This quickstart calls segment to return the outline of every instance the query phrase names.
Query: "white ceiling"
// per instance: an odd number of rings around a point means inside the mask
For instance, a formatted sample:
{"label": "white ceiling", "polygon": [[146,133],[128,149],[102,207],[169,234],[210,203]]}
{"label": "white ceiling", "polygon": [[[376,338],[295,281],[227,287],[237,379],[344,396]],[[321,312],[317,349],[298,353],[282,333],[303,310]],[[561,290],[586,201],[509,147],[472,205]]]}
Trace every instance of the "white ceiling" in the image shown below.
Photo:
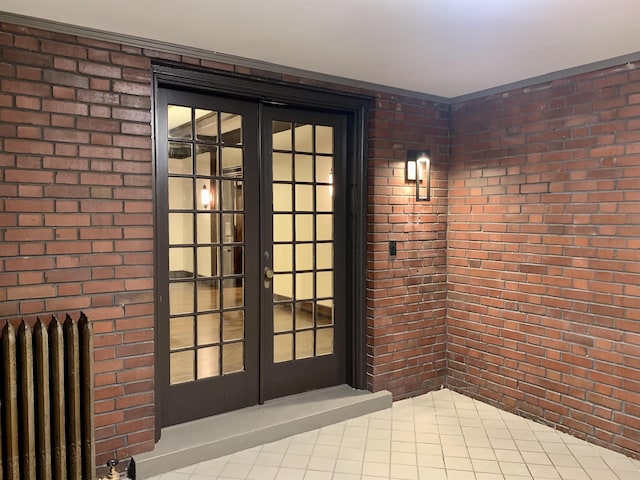
{"label": "white ceiling", "polygon": [[620,57],[625,61],[640,60],[640,0],[208,0],[1,0],[0,9],[7,12],[219,53],[322,74],[444,97],[453,98],[552,73]]}

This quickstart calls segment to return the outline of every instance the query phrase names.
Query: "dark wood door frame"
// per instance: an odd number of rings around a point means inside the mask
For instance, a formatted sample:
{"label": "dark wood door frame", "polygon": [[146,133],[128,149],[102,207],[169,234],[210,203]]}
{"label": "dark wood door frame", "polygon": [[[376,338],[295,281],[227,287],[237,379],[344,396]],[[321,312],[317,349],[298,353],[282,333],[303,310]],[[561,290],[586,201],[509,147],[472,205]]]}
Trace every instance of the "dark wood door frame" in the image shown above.
{"label": "dark wood door frame", "polygon": [[[256,78],[185,68],[180,64],[163,63],[153,65],[153,79],[155,95],[161,87],[175,88],[219,96],[259,101],[263,103],[315,110],[341,113],[347,116],[347,159],[346,172],[348,216],[345,227],[349,241],[347,253],[346,286],[351,293],[347,314],[352,318],[346,333],[347,382],[351,386],[358,389],[366,389],[366,306],[365,283],[366,259],[366,209],[367,189],[365,148],[366,142],[366,116],[368,107],[372,99],[362,96]],[[159,371],[156,367],[156,441],[160,438],[161,428],[160,418]],[[168,192],[159,191],[157,187],[160,183],[156,171],[154,195],[164,195]],[[156,121],[154,127],[155,139],[162,138]],[[158,345],[158,324],[155,333],[155,344]],[[153,224],[158,225],[158,211]],[[154,148],[154,165],[157,154]]]}

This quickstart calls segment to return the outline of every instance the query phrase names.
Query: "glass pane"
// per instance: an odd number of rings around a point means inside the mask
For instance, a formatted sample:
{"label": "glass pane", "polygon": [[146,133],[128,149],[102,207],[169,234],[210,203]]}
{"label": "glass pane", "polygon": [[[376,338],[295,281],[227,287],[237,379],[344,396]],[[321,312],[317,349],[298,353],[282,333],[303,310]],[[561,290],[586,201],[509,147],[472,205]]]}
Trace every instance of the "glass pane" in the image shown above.
{"label": "glass pane", "polygon": [[193,278],[194,274],[194,253],[192,248],[169,248],[169,277],[171,280],[180,279]]}
{"label": "glass pane", "polygon": [[295,201],[296,211],[314,211],[313,186],[311,185],[295,185],[295,193],[296,197]]}
{"label": "glass pane", "polygon": [[316,283],[317,292],[316,296],[319,298],[329,298],[333,297],[333,272],[318,272],[317,275],[317,285]]}
{"label": "glass pane", "polygon": [[292,174],[292,155],[288,153],[281,153],[273,152],[273,180],[280,181],[290,181],[293,179]]}
{"label": "glass pane", "polygon": [[320,241],[327,240],[333,240],[333,215],[329,214],[316,215],[316,240]]}
{"label": "glass pane", "polygon": [[309,302],[297,302],[296,305],[296,311],[295,318],[296,330],[308,329],[314,327],[313,314],[313,303]]}
{"label": "glass pane", "polygon": [[243,182],[239,180],[221,180],[222,190],[222,210],[244,210],[244,195]]}
{"label": "glass pane", "polygon": [[278,297],[280,299],[284,300],[293,298],[293,283],[292,285],[293,278],[293,274],[275,274],[273,278],[273,286],[274,298]]}
{"label": "glass pane", "polygon": [[293,327],[293,308],[292,304],[274,304],[273,308],[274,324],[274,332],[292,331]]}
{"label": "glass pane", "polygon": [[198,349],[197,354],[197,363],[198,379],[207,378],[220,375],[219,356],[219,346],[214,346],[212,347]]}
{"label": "glass pane", "polygon": [[219,280],[215,279],[210,279],[197,282],[198,288],[197,286],[198,299],[197,304],[199,312],[218,309],[220,307],[219,290]]}
{"label": "glass pane", "polygon": [[223,249],[226,255],[228,255],[228,263],[226,266],[229,268],[225,268],[225,275],[244,275],[244,247],[240,246],[231,246],[229,247],[224,247]]}
{"label": "glass pane", "polygon": [[316,319],[316,326],[326,326],[333,325],[333,300],[321,300],[316,303],[316,310],[317,314]]}
{"label": "glass pane", "polygon": [[303,273],[295,275],[296,281],[296,288],[295,297],[297,300],[308,299],[312,299],[314,294],[313,289],[313,273]]}
{"label": "glass pane", "polygon": [[169,208],[173,210],[190,210],[194,208],[193,199],[193,180],[189,178],[169,177],[168,184]]}
{"label": "glass pane", "polygon": [[320,183],[333,183],[333,157],[316,156],[316,181]]}
{"label": "glass pane", "polygon": [[289,242],[293,241],[292,219],[293,215],[281,214],[273,215],[273,238],[274,242]]}
{"label": "glass pane", "polygon": [[192,109],[188,107],[173,105],[169,105],[167,110],[168,122],[168,136],[173,138],[188,139],[192,139]]}
{"label": "glass pane", "polygon": [[244,306],[244,280],[241,278],[233,279],[228,279],[223,281],[224,289],[224,308],[231,308],[240,307]]}
{"label": "glass pane", "polygon": [[289,151],[292,150],[292,141],[291,137],[292,133],[292,127],[291,123],[276,121],[272,121],[272,128],[273,150],[285,150]]}
{"label": "glass pane", "polygon": [[169,245],[193,244],[194,237],[193,226],[193,214],[189,213],[169,213]]}
{"label": "glass pane", "polygon": [[170,384],[176,384],[195,380],[194,363],[194,353],[193,349],[188,351],[170,353]]}
{"label": "glass pane", "polygon": [[324,153],[333,154],[333,127],[327,126],[322,126],[318,125],[316,128],[316,153]]}
{"label": "glass pane", "polygon": [[314,343],[314,331],[305,331],[296,333],[296,359],[306,358],[313,357]]}
{"label": "glass pane", "polygon": [[198,379],[202,378],[217,377],[220,373],[220,347],[209,347],[198,349]]}
{"label": "glass pane", "polygon": [[194,284],[191,282],[180,282],[176,283],[174,282],[169,284],[169,296],[170,314],[173,315],[187,313],[194,313]]}
{"label": "glass pane", "polygon": [[234,113],[227,113],[221,112],[221,122],[222,142],[227,145],[239,145],[243,143],[242,126],[242,116]]}
{"label": "glass pane", "polygon": [[314,266],[314,251],[313,244],[310,243],[306,244],[296,244],[296,271],[305,270],[312,270]]}
{"label": "glass pane", "polygon": [[217,198],[218,186],[219,184],[217,180],[203,179],[199,178],[196,179],[194,193],[196,200],[196,208],[199,210],[213,210],[217,208],[218,202]]}
{"label": "glass pane", "polygon": [[293,334],[281,334],[274,336],[274,363],[278,363],[293,360]]}
{"label": "glass pane", "polygon": [[195,113],[196,121],[196,136],[199,141],[217,142],[218,132],[218,119],[217,112],[208,110],[196,109]]}
{"label": "glass pane", "polygon": [[223,313],[223,341],[240,340],[244,338],[244,312],[240,310]]}
{"label": "glass pane", "polygon": [[332,243],[324,243],[316,245],[316,269],[333,269],[333,247]]}
{"label": "glass pane", "polygon": [[313,157],[309,155],[302,155],[298,154],[295,158],[295,173],[296,181],[301,182],[314,182],[313,161]]}
{"label": "glass pane", "polygon": [[191,174],[193,171],[192,152],[192,148],[191,144],[174,142],[169,142],[168,161],[168,174]]}
{"label": "glass pane", "polygon": [[218,233],[219,229],[218,228],[219,216],[215,213],[197,213],[197,243],[202,244],[215,243],[219,243]]}
{"label": "glass pane", "polygon": [[281,245],[273,245],[273,270],[276,272],[282,272],[291,271],[293,268],[293,257],[292,259],[293,248],[291,244],[285,244]]}
{"label": "glass pane", "polygon": [[295,217],[296,241],[314,241],[314,235],[313,214],[297,214]]}
{"label": "glass pane", "polygon": [[197,320],[197,345],[203,345],[220,342],[220,315],[217,313],[211,313],[213,314],[198,315]]}
{"label": "glass pane", "polygon": [[318,211],[322,211],[329,212],[333,211],[333,195],[332,186],[326,185],[328,186],[316,185],[316,207]]}
{"label": "glass pane", "polygon": [[224,234],[223,243],[244,242],[244,215],[239,213],[237,214],[223,214]]}
{"label": "glass pane", "polygon": [[221,159],[222,175],[225,177],[236,177],[241,178],[243,175],[243,149],[240,147],[223,147],[222,150]]}
{"label": "glass pane", "polygon": [[231,344],[225,344],[222,346],[223,352],[223,374],[227,374],[244,370],[244,343],[233,343]]}
{"label": "glass pane", "polygon": [[287,184],[273,184],[273,211],[281,211],[288,212],[292,211],[292,190],[291,185]]}
{"label": "glass pane", "polygon": [[295,151],[313,152],[313,126],[304,124],[296,124],[295,135]]}
{"label": "glass pane", "polygon": [[197,259],[198,265],[197,272],[199,278],[205,277],[220,276],[219,270],[218,247],[197,247]]}
{"label": "glass pane", "polygon": [[327,355],[333,353],[333,328],[324,328],[316,331],[316,356]]}
{"label": "glass pane", "polygon": [[196,174],[203,176],[213,176],[218,175],[217,156],[217,146],[201,145],[196,145]]}
{"label": "glass pane", "polygon": [[185,348],[194,346],[194,317],[190,316],[191,317],[186,317],[170,318],[170,349],[173,350]]}

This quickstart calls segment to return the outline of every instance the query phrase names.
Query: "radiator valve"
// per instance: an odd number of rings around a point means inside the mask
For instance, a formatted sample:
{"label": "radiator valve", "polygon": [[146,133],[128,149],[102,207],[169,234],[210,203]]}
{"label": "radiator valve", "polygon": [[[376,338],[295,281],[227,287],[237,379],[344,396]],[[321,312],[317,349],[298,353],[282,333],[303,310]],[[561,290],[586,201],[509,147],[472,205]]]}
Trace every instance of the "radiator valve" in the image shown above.
{"label": "radiator valve", "polygon": [[102,477],[98,480],[120,480],[120,474],[117,472],[116,467],[118,463],[118,460],[114,459],[110,459],[112,460],[107,461],[107,467],[109,467],[109,472],[107,476],[103,477]]}

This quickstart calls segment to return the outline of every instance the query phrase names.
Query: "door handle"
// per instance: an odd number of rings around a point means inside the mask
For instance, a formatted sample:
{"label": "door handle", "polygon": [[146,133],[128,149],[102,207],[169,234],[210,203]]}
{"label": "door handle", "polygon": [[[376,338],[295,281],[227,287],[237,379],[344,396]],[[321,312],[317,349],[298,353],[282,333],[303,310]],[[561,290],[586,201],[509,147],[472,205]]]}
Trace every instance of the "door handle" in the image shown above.
{"label": "door handle", "polygon": [[274,274],[273,270],[268,267],[264,267],[264,287],[269,289],[271,285],[271,281],[274,276]]}

